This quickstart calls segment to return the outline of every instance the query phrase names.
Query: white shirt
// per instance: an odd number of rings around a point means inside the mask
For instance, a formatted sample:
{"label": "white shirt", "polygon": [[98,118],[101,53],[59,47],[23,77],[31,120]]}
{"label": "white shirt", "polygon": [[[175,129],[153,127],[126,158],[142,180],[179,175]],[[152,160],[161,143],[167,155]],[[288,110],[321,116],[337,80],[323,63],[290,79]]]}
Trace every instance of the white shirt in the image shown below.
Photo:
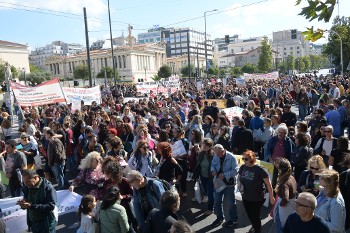
{"label": "white shirt", "polygon": [[94,233],[95,231],[95,230],[92,217],[89,215],[87,215],[81,214],[81,221],[79,229],[78,228],[77,233]]}

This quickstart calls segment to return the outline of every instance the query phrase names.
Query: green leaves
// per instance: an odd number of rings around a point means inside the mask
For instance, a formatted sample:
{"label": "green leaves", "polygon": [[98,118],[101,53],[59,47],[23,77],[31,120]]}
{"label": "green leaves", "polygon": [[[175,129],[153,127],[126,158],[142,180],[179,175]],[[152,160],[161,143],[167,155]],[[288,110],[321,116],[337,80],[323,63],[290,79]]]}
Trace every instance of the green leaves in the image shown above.
{"label": "green leaves", "polygon": [[164,65],[160,67],[158,71],[157,76],[159,76],[161,78],[169,78],[171,75],[171,70],[170,66],[166,65]]}
{"label": "green leaves", "polygon": [[310,41],[314,42],[323,37],[323,36],[326,31],[327,30],[320,29],[316,29],[318,30],[314,31],[314,27],[312,26],[311,28],[307,28],[307,31],[302,32],[302,33],[305,37],[306,40],[310,40]]}
{"label": "green leaves", "polygon": [[[314,19],[318,19],[318,21],[330,22],[329,21],[333,13],[334,7],[336,3],[336,0],[328,0],[324,1],[318,0],[307,0],[308,6],[303,7],[300,13],[298,14],[303,16],[310,21],[313,21]],[[300,5],[302,0],[297,0],[295,5]]]}

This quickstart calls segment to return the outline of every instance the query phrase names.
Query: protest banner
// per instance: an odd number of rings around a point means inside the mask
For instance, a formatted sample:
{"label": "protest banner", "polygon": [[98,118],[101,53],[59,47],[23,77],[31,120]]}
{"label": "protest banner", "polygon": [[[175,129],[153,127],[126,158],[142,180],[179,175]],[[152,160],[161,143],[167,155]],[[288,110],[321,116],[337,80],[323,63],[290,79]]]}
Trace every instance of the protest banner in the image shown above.
{"label": "protest banner", "polygon": [[173,157],[181,156],[185,154],[187,154],[187,152],[183,144],[182,140],[179,140],[175,142],[172,146],[172,153]]}
{"label": "protest banner", "polygon": [[69,100],[71,100],[71,105],[72,103],[71,108],[71,112],[73,113],[77,110],[79,110],[80,112],[81,108],[81,100],[78,98],[73,97]]}
{"label": "protest banner", "polygon": [[246,87],[246,85],[245,78],[243,77],[238,77],[240,78],[236,78],[236,86],[239,87]]}
{"label": "protest banner", "polygon": [[[23,197],[17,197],[13,198],[0,199],[0,216],[4,221],[6,225],[6,232],[22,232],[28,229],[27,223],[26,218],[27,220],[27,211],[21,209],[19,205],[16,204],[18,200],[23,199]],[[72,212],[76,212],[80,203],[82,196],[76,193],[67,190],[56,191],[57,195],[57,206],[58,214],[60,215]]]}
{"label": "protest banner", "polygon": [[209,105],[210,106],[213,101],[216,101],[217,102],[217,106],[219,109],[223,109],[226,108],[226,104],[227,100],[225,99],[202,99],[204,100],[200,100],[202,101],[202,105],[204,105],[204,101],[207,101]]}
{"label": "protest banner", "polygon": [[137,93],[138,92],[142,94],[150,94],[152,90],[152,92],[157,94],[162,93],[164,94],[177,92],[180,88],[180,82],[178,81],[170,81],[164,80],[166,81],[151,82],[139,84],[136,84]]}
{"label": "protest banner", "polygon": [[278,71],[274,71],[276,72],[273,72],[265,74],[252,74],[244,73],[244,79],[247,80],[277,80],[279,76],[279,72]]}
{"label": "protest banner", "polygon": [[12,89],[19,106],[39,106],[48,104],[61,103],[66,103],[65,97],[60,85],[58,77],[56,78],[38,85],[33,87],[29,86],[22,85],[16,82],[10,82],[11,88]]}
{"label": "protest banner", "polygon": [[71,103],[73,103],[73,99],[76,100],[84,101],[84,105],[91,105],[92,102],[96,100],[97,104],[101,104],[101,94],[100,87],[99,85],[91,88],[76,88],[64,87],[62,88],[68,104]]}
{"label": "protest banner", "polygon": [[238,116],[241,118],[242,116],[242,114],[241,114],[243,110],[242,108],[235,106],[236,107],[226,108],[222,110],[226,113],[226,116],[229,117],[227,118],[231,120],[233,118],[231,117]]}
{"label": "protest banner", "polygon": [[202,81],[201,80],[196,82],[197,90],[201,90],[202,88]]}

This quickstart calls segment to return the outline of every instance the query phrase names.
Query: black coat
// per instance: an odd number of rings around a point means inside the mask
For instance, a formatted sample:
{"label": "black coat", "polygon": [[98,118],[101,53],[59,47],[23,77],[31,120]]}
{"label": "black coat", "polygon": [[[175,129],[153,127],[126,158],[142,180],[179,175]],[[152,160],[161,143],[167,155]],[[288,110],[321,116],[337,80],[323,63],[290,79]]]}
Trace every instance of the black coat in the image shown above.
{"label": "black coat", "polygon": [[235,145],[236,145],[237,152],[235,153],[242,154],[245,150],[250,149],[248,150],[253,150],[254,141],[253,138],[253,134],[251,130],[244,127],[240,127],[237,131],[235,139],[236,141]]}
{"label": "black coat", "polygon": [[171,227],[174,222],[177,222],[178,218],[176,214],[165,208],[160,208],[162,209],[153,209],[149,214],[146,220],[145,224],[144,233],[160,233],[169,232],[169,231]]}

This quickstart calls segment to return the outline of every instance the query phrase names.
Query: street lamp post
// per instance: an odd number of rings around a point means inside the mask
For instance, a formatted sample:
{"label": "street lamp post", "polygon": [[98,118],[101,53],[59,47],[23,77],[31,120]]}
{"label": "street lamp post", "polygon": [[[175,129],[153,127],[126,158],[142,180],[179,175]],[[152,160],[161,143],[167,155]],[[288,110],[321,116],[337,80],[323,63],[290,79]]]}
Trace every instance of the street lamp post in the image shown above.
{"label": "street lamp post", "polygon": [[144,79],[145,83],[147,80],[147,76],[146,72],[147,70],[147,66],[142,67],[144,68],[145,72],[145,81]]}
{"label": "street lamp post", "polygon": [[219,10],[217,9],[213,9],[215,10],[205,11],[204,13],[205,29],[205,36],[204,40],[205,48],[205,59],[206,65],[205,63],[206,67],[206,76],[208,79],[208,66],[207,51],[207,40],[206,25],[206,13],[217,11]]}
{"label": "street lamp post", "polygon": [[93,68],[92,67],[92,71],[94,79],[94,86],[96,86],[96,82],[95,69]]}
{"label": "street lamp post", "polygon": [[26,69],[24,68],[22,68],[22,71],[24,76],[25,86],[26,84]]}
{"label": "street lamp post", "polygon": [[342,44],[342,40],[340,36],[336,31],[332,30],[328,30],[328,31],[333,33],[339,37],[340,43],[340,59],[341,73],[342,78],[343,76],[343,53]]}

